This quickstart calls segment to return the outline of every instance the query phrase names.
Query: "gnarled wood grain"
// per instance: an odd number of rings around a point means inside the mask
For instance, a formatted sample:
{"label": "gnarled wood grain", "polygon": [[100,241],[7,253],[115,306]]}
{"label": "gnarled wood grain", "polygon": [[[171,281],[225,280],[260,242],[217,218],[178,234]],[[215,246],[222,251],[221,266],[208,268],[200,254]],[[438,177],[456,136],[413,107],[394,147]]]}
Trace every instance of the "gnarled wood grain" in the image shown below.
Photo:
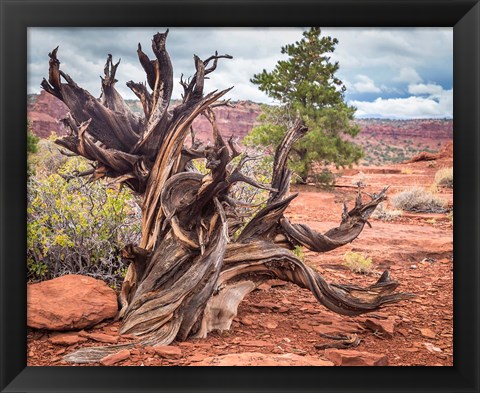
{"label": "gnarled wood grain", "polygon": [[[85,173],[95,178],[110,177],[129,187],[142,196],[142,238],[139,245],[129,244],[122,251],[122,258],[130,263],[120,295],[121,309],[118,318],[122,319],[121,333],[135,334],[143,345],[165,344],[190,337],[205,337],[209,331],[229,329],[242,299],[262,282],[273,277],[294,283],[310,290],[315,298],[328,309],[341,314],[355,315],[376,310],[385,305],[407,299],[412,295],[394,292],[398,285],[386,271],[379,281],[365,288],[344,284],[328,284],[317,272],[300,261],[290,250],[299,245],[317,252],[325,252],[349,243],[358,237],[377,205],[385,199],[386,188],[366,201],[359,189],[354,208],[350,210],[345,206],[339,226],[321,234],[300,223],[292,223],[283,213],[296,195],[289,194],[291,172],[287,167],[287,158],[295,142],[308,131],[300,119],[294,121],[276,150],[271,185],[262,185],[242,173],[242,166],[251,158],[245,155],[234,168],[229,163],[241,154],[239,146],[231,139],[225,143],[217,127],[213,107],[230,103],[219,101],[231,88],[204,94],[204,78],[217,68],[219,59],[232,59],[230,55],[214,55],[204,60],[194,56],[195,74],[189,79],[180,81],[184,91],[182,104],[170,109],[173,86],[173,67],[166,48],[168,31],[154,35],[152,42],[153,61],[138,44],[137,55],[146,75],[146,84],[130,81],[126,84],[141,100],[144,117],[133,114],[115,88],[115,76],[121,61],[113,64],[112,55],[108,55],[102,79],[102,96],[97,100],[61,70],[56,47],[50,54],[48,81],[44,79],[41,85],[44,89],[64,102],[70,110],[66,123],[72,131],[56,143],[72,152],[93,161],[93,169]],[[245,210],[252,206],[231,196],[232,185],[237,182],[244,182],[270,191],[266,206],[250,218],[236,239],[231,236],[243,227]],[[192,123],[201,114],[211,122],[214,146],[204,146],[195,140]],[[91,362],[126,346],[113,346],[102,348],[86,348],[66,357],[68,361]],[[204,158],[208,172],[205,176],[195,170],[191,160]],[[193,138],[189,147],[184,142],[189,135]]]}

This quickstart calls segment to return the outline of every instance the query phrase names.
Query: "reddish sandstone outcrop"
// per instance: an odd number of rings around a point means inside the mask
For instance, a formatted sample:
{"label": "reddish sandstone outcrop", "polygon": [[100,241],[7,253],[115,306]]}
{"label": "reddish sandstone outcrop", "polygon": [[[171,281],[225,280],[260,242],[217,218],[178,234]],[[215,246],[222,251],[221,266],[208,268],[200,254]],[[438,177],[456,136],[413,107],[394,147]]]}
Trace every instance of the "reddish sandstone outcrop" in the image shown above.
{"label": "reddish sandstone outcrop", "polygon": [[27,285],[27,325],[32,328],[64,331],[80,329],[90,327],[106,319],[115,317],[118,309],[116,293],[102,281],[87,276],[75,275],[67,275],[46,281]]}
{"label": "reddish sandstone outcrop", "polygon": [[388,366],[388,360],[386,355],[377,354],[366,352],[352,350],[334,349],[325,349],[325,357],[333,362],[337,366]]}

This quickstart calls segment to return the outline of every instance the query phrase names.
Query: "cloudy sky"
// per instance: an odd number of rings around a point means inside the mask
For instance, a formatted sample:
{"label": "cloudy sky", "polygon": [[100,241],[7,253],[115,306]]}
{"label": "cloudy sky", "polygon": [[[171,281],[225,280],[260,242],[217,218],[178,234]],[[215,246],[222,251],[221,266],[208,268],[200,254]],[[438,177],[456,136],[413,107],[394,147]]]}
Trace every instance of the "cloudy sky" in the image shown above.
{"label": "cloudy sky", "polygon": [[[356,117],[415,118],[451,118],[453,114],[453,28],[323,28],[321,33],[338,38],[339,42],[332,58],[340,63],[338,75],[348,88],[344,99],[357,108]],[[125,85],[128,80],[145,81],[145,75],[136,55],[137,43],[141,43],[144,51],[152,58],[151,37],[158,31],[165,31],[164,27],[149,28],[30,28],[28,34],[28,93],[39,93],[41,79],[48,76],[48,53],[59,44],[58,58],[61,62],[61,69],[71,76],[76,82],[96,96],[100,95],[100,79],[107,54],[111,53],[115,62],[121,57],[121,63],[117,71],[117,89],[127,98],[136,98]],[[251,77],[264,69],[272,70],[278,60],[283,58],[280,52],[281,46],[301,39],[303,28],[181,28],[170,28],[167,45],[174,69],[174,78],[178,82],[181,75],[190,76],[194,73],[193,53],[204,59],[216,52],[233,55],[233,60],[220,60],[217,69],[206,83],[206,89],[211,90],[235,86],[228,96],[233,100],[251,100],[257,102],[271,103],[270,99],[249,81]],[[176,82],[172,98],[179,98],[183,88]]]}

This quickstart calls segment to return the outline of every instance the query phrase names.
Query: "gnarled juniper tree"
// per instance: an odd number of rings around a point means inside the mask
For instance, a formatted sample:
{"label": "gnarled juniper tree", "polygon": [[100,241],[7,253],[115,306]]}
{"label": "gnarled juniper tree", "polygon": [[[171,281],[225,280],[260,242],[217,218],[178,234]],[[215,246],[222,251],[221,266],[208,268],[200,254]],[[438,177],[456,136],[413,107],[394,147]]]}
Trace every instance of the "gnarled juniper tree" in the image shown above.
{"label": "gnarled juniper tree", "polygon": [[[296,194],[289,195],[290,172],[286,166],[286,160],[293,143],[308,131],[300,120],[294,122],[276,150],[271,185],[265,186],[242,174],[242,167],[250,157],[239,157],[237,166],[231,164],[232,159],[241,155],[239,147],[232,138],[226,142],[219,133],[212,108],[226,103],[220,100],[230,89],[204,94],[204,78],[216,69],[218,60],[232,56],[215,54],[205,60],[194,56],[195,74],[188,80],[181,80],[183,98],[179,106],[170,107],[173,84],[172,64],[166,49],[167,31],[153,36],[152,47],[155,57],[152,61],[138,44],[137,53],[148,83],[126,82],[142,103],[144,116],[133,114],[115,88],[115,74],[119,63],[114,64],[109,54],[105,65],[101,97],[97,99],[76,84],[72,78],[61,70],[56,48],[50,54],[48,81],[44,79],[41,85],[45,90],[65,103],[71,112],[65,120],[70,130],[68,135],[56,141],[61,146],[92,161],[95,167],[86,174],[94,179],[105,177],[113,178],[140,195],[142,203],[142,238],[140,244],[128,244],[121,253],[130,263],[121,292],[121,333],[135,334],[144,345],[165,344],[191,337],[204,337],[214,329],[229,329],[241,300],[266,279],[278,278],[309,289],[320,303],[334,312],[349,315],[356,315],[376,310],[383,305],[407,298],[409,294],[393,293],[398,284],[391,280],[387,271],[375,284],[365,288],[354,286],[327,283],[317,272],[300,261],[291,251],[298,244],[316,252],[325,252],[349,243],[358,236],[377,205],[385,199],[385,189],[363,202],[360,192],[352,209],[344,208],[340,225],[323,234],[315,232],[306,225],[292,223],[283,213]],[[232,198],[230,191],[235,182],[245,182],[270,190],[266,206],[245,221],[237,212],[246,205]],[[214,142],[213,146],[205,146],[195,140],[191,124],[198,115],[205,115],[211,124]],[[84,349],[69,359],[79,361],[94,361],[120,347],[111,347]],[[206,158],[207,175],[198,174],[191,162],[198,158]],[[184,144],[192,132],[192,145]]]}

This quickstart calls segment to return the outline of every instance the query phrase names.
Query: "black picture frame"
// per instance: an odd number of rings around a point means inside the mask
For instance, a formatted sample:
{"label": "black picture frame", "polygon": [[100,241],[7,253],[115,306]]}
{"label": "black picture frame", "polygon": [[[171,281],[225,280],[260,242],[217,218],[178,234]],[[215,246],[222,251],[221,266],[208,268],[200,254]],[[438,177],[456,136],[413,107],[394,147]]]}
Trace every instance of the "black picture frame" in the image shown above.
{"label": "black picture frame", "polygon": [[[344,0],[314,1],[250,0],[122,1],[0,0],[1,50],[1,130],[0,253],[1,306],[0,355],[0,388],[2,392],[249,392],[390,392],[479,392],[479,245],[479,224],[480,46],[480,6],[476,0]],[[27,28],[39,26],[159,26],[376,26],[381,27],[454,26],[454,147],[455,189],[454,212],[454,367],[386,367],[382,368],[284,367],[218,368],[182,367],[26,367],[26,292],[25,273],[26,215],[26,112]]]}

